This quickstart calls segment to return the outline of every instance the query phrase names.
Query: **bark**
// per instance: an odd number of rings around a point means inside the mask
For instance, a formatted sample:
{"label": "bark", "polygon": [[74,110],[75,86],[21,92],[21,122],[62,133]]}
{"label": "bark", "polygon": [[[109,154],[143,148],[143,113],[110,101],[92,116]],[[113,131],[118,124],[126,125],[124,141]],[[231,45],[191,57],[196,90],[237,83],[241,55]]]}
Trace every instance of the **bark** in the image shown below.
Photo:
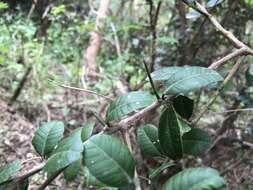
{"label": "bark", "polygon": [[91,71],[95,71],[96,65],[96,58],[100,48],[101,44],[102,35],[100,31],[100,29],[102,25],[102,21],[106,16],[109,8],[110,0],[101,0],[98,12],[97,13],[95,28],[92,32],[91,32],[89,45],[87,49],[86,50],[84,57],[84,61],[85,75],[89,75],[87,74]]}

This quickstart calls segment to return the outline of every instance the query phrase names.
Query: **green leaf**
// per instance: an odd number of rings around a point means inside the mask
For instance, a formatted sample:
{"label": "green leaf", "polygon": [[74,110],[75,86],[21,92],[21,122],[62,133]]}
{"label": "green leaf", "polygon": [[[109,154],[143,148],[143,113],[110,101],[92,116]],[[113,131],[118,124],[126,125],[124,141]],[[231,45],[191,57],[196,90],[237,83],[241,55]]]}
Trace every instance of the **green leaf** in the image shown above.
{"label": "green leaf", "polygon": [[53,173],[68,166],[69,165],[78,160],[81,158],[81,152],[83,152],[83,146],[81,138],[81,128],[78,128],[70,134],[70,136],[62,140],[58,145],[56,149],[53,153],[53,154],[48,160],[44,168],[44,171],[49,173]]}
{"label": "green leaf", "polygon": [[209,148],[212,142],[212,140],[208,133],[198,128],[192,128],[191,131],[188,132],[183,135],[183,145],[184,153],[191,155],[195,155],[195,156],[200,154],[205,150]]}
{"label": "green leaf", "polygon": [[177,116],[172,106],[172,105],[169,104],[165,110],[163,112],[160,118],[159,124],[158,133],[160,144],[164,153],[168,156],[173,159],[177,159],[182,157],[183,153],[182,142],[180,127]]}
{"label": "green leaf", "polygon": [[152,76],[153,81],[160,81],[169,79],[173,74],[183,69],[181,68],[183,67],[166,67],[155,71],[151,73],[151,78]]}
{"label": "green leaf", "polygon": [[69,165],[64,171],[64,177],[66,180],[70,180],[74,179],[77,175],[81,168],[81,159],[78,160]]}
{"label": "green leaf", "polygon": [[163,185],[162,190],[219,190],[224,189],[225,185],[224,179],[220,176],[216,169],[200,167],[198,168],[191,168],[180,172],[172,177]]}
{"label": "green leaf", "polygon": [[92,134],[95,124],[96,123],[89,123],[91,122],[87,123],[82,127],[81,138],[84,143],[86,140],[88,140],[88,139]]}
{"label": "green leaf", "polygon": [[78,130],[73,131],[71,135],[68,137],[64,139],[59,143],[57,147],[53,153],[56,153],[66,151],[71,151],[82,152],[83,150],[83,144],[81,138],[81,128],[76,129]]}
{"label": "green leaf", "polygon": [[149,176],[150,179],[154,179],[155,178],[166,169],[170,167],[175,166],[175,164],[170,162],[165,162],[167,163],[164,163],[160,166],[154,170],[152,172]]}
{"label": "green leaf", "polygon": [[188,119],[192,116],[194,107],[194,101],[191,99],[185,96],[180,95],[176,97],[173,101],[173,106],[176,112],[183,118]]}
{"label": "green leaf", "polygon": [[0,184],[10,179],[14,173],[20,170],[21,168],[21,162],[20,160],[16,160],[11,163],[0,167]]}
{"label": "green leaf", "polygon": [[52,121],[42,125],[36,132],[34,137],[32,141],[32,143],[36,151],[42,156],[46,156],[50,154],[56,146],[61,138],[62,138],[64,131],[64,123],[60,121]]}
{"label": "green leaf", "polygon": [[157,127],[154,126],[150,124],[148,124],[138,129],[137,135],[137,139],[141,149],[145,155],[146,154],[152,156],[161,156],[160,150],[161,150],[160,144],[158,138],[158,131]]}
{"label": "green leaf", "polygon": [[128,149],[118,138],[111,136],[103,134],[99,134],[93,136],[88,140],[84,143],[85,147],[84,156],[86,165],[93,176],[103,183],[113,187],[119,187],[127,185],[133,183],[134,171],[134,161],[132,155]]}
{"label": "green leaf", "polygon": [[80,159],[81,155],[80,152],[74,151],[68,150],[70,151],[67,151],[59,152],[51,156],[48,160],[43,169],[46,172],[51,174],[60,170],[66,167],[72,163]]}
{"label": "green leaf", "polygon": [[178,121],[178,126],[179,124],[181,136],[186,133],[190,131],[192,128],[183,120],[177,117]]}
{"label": "green leaf", "polygon": [[147,92],[139,91],[135,91],[137,92],[131,92],[121,96],[117,97],[110,105],[107,111],[106,117],[106,121],[109,122],[113,120],[122,118],[122,117],[127,115],[137,110],[148,106],[154,102],[155,101],[155,97],[151,95]]}
{"label": "green leaf", "polygon": [[222,76],[217,72],[211,69],[206,68],[202,67],[192,66],[193,67],[187,66],[185,66],[179,71],[173,74],[165,83],[166,89],[165,94],[178,94],[183,93],[183,94],[187,93],[191,91],[198,90],[210,84],[223,80]]}

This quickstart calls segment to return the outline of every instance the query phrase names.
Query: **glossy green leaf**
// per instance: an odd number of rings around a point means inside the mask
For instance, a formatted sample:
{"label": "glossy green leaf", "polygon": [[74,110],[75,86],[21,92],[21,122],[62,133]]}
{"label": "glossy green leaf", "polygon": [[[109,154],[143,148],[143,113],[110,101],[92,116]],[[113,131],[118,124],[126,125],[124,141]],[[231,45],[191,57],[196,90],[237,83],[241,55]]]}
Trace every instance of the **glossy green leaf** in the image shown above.
{"label": "glossy green leaf", "polygon": [[84,143],[86,140],[88,140],[88,139],[92,134],[95,124],[96,123],[92,123],[90,122],[88,123],[87,123],[82,127],[81,138]]}
{"label": "glossy green leaf", "polygon": [[68,150],[70,151],[65,151],[59,152],[51,156],[48,160],[43,169],[46,172],[51,174],[60,170],[66,167],[72,163],[80,159],[81,155],[80,152],[74,151]]}
{"label": "glossy green leaf", "polygon": [[175,164],[170,162],[165,162],[167,163],[164,163],[160,166],[154,170],[152,172],[149,176],[150,179],[153,179],[157,177],[166,169],[170,167],[175,166]]}
{"label": "glossy green leaf", "polygon": [[130,183],[133,183],[134,171],[134,161],[132,155],[128,149],[118,138],[111,136],[103,134],[99,134],[93,136],[83,144],[85,144],[85,149],[84,153],[85,163],[92,175],[96,178],[103,183],[113,187],[119,187],[127,185]]}
{"label": "glossy green leaf", "polygon": [[152,76],[153,81],[160,81],[169,79],[173,74],[183,69],[181,68],[183,67],[164,67],[166,68],[159,69],[151,73],[151,78]]}
{"label": "glossy green leaf", "polygon": [[192,128],[192,130],[188,132],[183,135],[183,145],[184,153],[187,154],[191,155],[195,155],[195,156],[200,154],[211,146],[212,140],[208,133],[198,128]]}
{"label": "glossy green leaf", "polygon": [[119,119],[137,110],[148,106],[154,102],[155,100],[154,96],[153,96],[147,92],[139,91],[135,91],[137,92],[131,92],[121,96],[117,97],[110,105],[107,111],[106,117],[106,121],[109,122],[116,119]]}
{"label": "glossy green leaf", "polygon": [[211,69],[206,68],[202,67],[193,66],[191,67],[189,66],[185,66],[179,71],[173,74],[165,83],[166,89],[165,94],[178,94],[183,93],[183,94],[196,90],[200,90],[201,88],[213,83],[223,80],[222,76],[217,72]]}
{"label": "glossy green leaf", "polygon": [[176,97],[173,101],[173,106],[176,112],[183,118],[188,119],[192,116],[194,107],[194,101],[191,99],[185,96],[180,95]]}
{"label": "glossy green leaf", "polygon": [[159,156],[162,154],[160,153],[161,149],[160,144],[158,138],[158,128],[150,124],[148,124],[138,129],[137,136],[138,143],[140,146],[140,147],[144,154],[146,154],[152,156]]}
{"label": "glossy green leaf", "polygon": [[62,138],[64,131],[64,123],[60,121],[52,121],[42,125],[36,132],[34,137],[32,141],[32,143],[36,151],[42,156],[46,156],[50,154],[56,146],[61,138]]}
{"label": "glossy green leaf", "polygon": [[78,160],[69,165],[64,171],[64,178],[67,180],[71,180],[75,178],[78,174],[81,168],[81,159]]}
{"label": "glossy green leaf", "polygon": [[21,162],[20,160],[17,160],[13,161],[13,162],[0,167],[0,184],[10,179],[14,173],[20,170],[21,168]]}
{"label": "glossy green leaf", "polygon": [[180,127],[177,116],[172,106],[173,105],[168,105],[166,109],[163,112],[160,118],[159,124],[158,133],[160,144],[164,153],[169,157],[173,159],[177,159],[182,157],[183,153],[182,142]]}
{"label": "glossy green leaf", "polygon": [[200,168],[192,168],[184,170],[180,172],[172,177],[163,185],[162,190],[223,190],[225,186],[225,183],[223,178],[219,176],[219,174],[217,170],[210,168],[198,167]]}

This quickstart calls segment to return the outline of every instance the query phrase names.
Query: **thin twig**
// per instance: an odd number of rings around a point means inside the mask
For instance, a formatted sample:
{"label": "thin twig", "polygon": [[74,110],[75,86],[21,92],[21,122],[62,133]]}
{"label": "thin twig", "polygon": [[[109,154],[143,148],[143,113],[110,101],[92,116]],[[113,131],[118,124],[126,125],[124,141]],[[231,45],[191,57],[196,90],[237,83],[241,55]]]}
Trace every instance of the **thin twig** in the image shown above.
{"label": "thin twig", "polygon": [[152,87],[154,93],[158,101],[160,98],[160,97],[156,89],[153,81],[151,76],[147,65],[145,61],[143,61],[147,75],[149,79],[149,81]]}
{"label": "thin twig", "polygon": [[208,110],[210,107],[214,102],[218,96],[221,91],[224,87],[230,80],[235,74],[239,68],[242,63],[242,60],[240,59],[238,59],[236,63],[230,71],[229,73],[222,83],[218,89],[214,94],[205,107],[201,110],[199,115],[196,119],[192,121],[192,124],[195,125]]}
{"label": "thin twig", "polygon": [[65,88],[69,88],[68,89],[80,91],[91,94],[101,97],[110,101],[112,101],[112,98],[109,97],[98,93],[90,90],[80,88],[76,87],[74,87],[58,83],[58,82],[53,81],[49,79],[48,78],[49,82],[50,82],[55,85],[58,86]]}

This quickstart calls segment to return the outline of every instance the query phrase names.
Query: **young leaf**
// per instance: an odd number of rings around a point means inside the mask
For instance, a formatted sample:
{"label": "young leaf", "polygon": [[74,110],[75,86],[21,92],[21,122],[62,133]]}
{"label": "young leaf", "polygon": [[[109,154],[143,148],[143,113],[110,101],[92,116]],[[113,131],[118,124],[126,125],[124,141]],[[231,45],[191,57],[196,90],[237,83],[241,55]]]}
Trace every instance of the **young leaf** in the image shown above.
{"label": "young leaf", "polygon": [[35,133],[35,135],[32,141],[32,143],[34,147],[38,154],[39,154],[42,156],[46,156],[50,154],[56,146],[61,138],[62,138],[64,131],[64,123],[60,121],[52,121],[42,125]]}
{"label": "young leaf", "polygon": [[205,150],[209,148],[212,142],[211,138],[208,133],[198,128],[192,128],[191,131],[188,132],[183,135],[183,149],[185,154],[194,155],[196,155],[195,156],[200,154]]}
{"label": "young leaf", "polygon": [[43,169],[46,172],[51,174],[60,170],[66,167],[72,163],[80,159],[81,155],[80,152],[74,151],[68,150],[70,151],[65,151],[59,152],[51,156],[48,160]]}
{"label": "young leaf", "polygon": [[11,163],[0,167],[0,184],[10,179],[14,173],[20,170],[21,168],[21,162],[20,160],[16,160]]}
{"label": "young leaf", "polygon": [[91,122],[87,123],[82,127],[81,138],[83,143],[84,142],[87,140],[88,140],[88,139],[92,134],[95,124],[96,123],[89,123]]}
{"label": "young leaf", "polygon": [[122,118],[124,116],[133,112],[137,110],[148,106],[154,102],[155,100],[154,96],[151,95],[147,92],[138,91],[134,92],[131,92],[127,94],[117,97],[110,105],[107,111],[106,117],[106,121],[109,122],[113,120]]}
{"label": "young leaf", "polygon": [[209,168],[200,167],[198,168],[192,168],[184,170],[178,173],[172,177],[163,185],[162,190],[223,190],[225,186],[225,184],[224,180],[215,169]]}
{"label": "young leaf", "polygon": [[91,174],[103,183],[113,187],[119,187],[127,185],[133,182],[134,172],[134,161],[132,156],[130,152],[126,146],[118,139],[114,137],[107,135],[103,134],[99,134],[93,136],[87,140],[84,144],[85,145],[85,149],[84,153],[85,163],[89,170]]}
{"label": "young leaf", "polygon": [[161,150],[160,144],[158,138],[158,131],[157,127],[154,126],[150,124],[146,124],[148,125],[145,125],[141,128],[138,129],[137,136],[138,142],[143,153],[152,156],[161,156],[160,150]]}
{"label": "young leaf", "polygon": [[160,118],[158,132],[159,139],[161,147],[164,153],[169,157],[173,159],[177,159],[182,157],[183,154],[182,141],[180,126],[177,116],[172,106],[173,105],[168,105],[166,109],[163,112]]}
{"label": "young leaf", "polygon": [[152,171],[152,172],[149,176],[150,179],[154,179],[155,178],[166,169],[170,167],[175,166],[175,164],[170,162],[166,162],[164,163],[159,167]]}
{"label": "young leaf", "polygon": [[64,171],[64,177],[66,180],[70,180],[74,179],[77,175],[81,168],[81,159],[78,160],[69,165]]}
{"label": "young leaf", "polygon": [[189,119],[192,116],[194,107],[194,101],[191,99],[185,96],[180,95],[176,97],[173,101],[173,106],[175,110],[181,117],[185,119]]}
{"label": "young leaf", "polygon": [[210,84],[223,80],[222,76],[217,72],[211,69],[206,68],[202,67],[192,66],[184,66],[183,69],[178,72],[175,73],[165,82],[166,88],[165,94],[178,94],[182,93],[185,94],[191,91],[198,90]]}

